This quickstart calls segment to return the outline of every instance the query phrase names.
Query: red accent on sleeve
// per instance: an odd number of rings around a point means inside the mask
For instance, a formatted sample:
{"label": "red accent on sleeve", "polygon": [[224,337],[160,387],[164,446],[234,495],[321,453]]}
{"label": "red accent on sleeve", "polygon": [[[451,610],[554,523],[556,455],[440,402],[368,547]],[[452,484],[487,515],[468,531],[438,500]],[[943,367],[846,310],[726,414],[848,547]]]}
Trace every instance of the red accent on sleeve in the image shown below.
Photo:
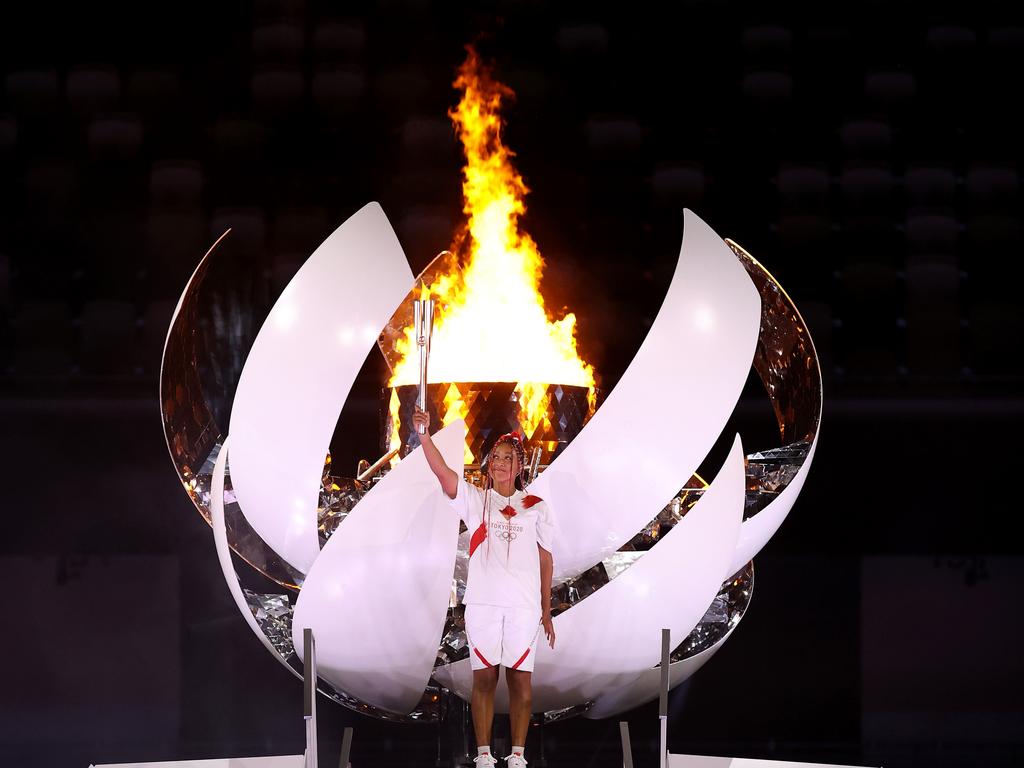
{"label": "red accent on sleeve", "polygon": [[487,529],[485,524],[481,522],[480,526],[475,530],[471,537],[469,549],[469,556],[471,557],[478,546],[483,543],[487,535]]}
{"label": "red accent on sleeve", "polygon": [[522,504],[524,508],[528,509],[530,508],[539,502],[543,501],[540,497],[533,495],[528,495],[523,498]]}

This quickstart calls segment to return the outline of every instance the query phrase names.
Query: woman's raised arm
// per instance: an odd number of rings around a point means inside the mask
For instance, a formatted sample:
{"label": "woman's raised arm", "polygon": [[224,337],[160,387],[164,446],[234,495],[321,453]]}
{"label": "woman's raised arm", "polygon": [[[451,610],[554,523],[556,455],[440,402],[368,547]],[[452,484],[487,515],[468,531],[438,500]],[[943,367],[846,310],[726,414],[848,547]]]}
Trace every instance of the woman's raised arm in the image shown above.
{"label": "woman's raised arm", "polygon": [[437,478],[444,492],[450,498],[455,498],[457,494],[459,475],[447,465],[439,450],[433,443],[430,433],[429,425],[430,419],[429,414],[421,410],[417,406],[413,416],[413,426],[419,431],[420,425],[425,428],[420,436],[422,448],[430,468]]}

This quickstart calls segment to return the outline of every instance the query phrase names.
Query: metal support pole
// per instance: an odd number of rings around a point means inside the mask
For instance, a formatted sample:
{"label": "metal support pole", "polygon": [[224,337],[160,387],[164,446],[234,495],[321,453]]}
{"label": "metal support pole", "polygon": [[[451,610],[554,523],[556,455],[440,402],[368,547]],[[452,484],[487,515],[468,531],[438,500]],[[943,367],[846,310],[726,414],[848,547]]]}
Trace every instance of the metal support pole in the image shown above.
{"label": "metal support pole", "polygon": [[315,643],[311,628],[304,628],[303,632],[304,662],[303,688],[304,712],[306,735],[305,768],[318,768],[316,708],[316,682],[317,678],[315,648]]}
{"label": "metal support pole", "polygon": [[660,755],[659,764],[660,768],[667,768],[667,726],[669,685],[670,629],[662,629],[661,675],[659,705],[660,735]]}
{"label": "metal support pole", "polygon": [[339,764],[339,768],[351,768],[349,760],[350,753],[353,736],[353,727],[346,727],[344,730]]}
{"label": "metal support pole", "polygon": [[622,743],[623,759],[623,764],[624,768],[633,768],[633,761],[632,757],[628,722],[624,721],[620,721],[619,725],[620,729],[620,735]]}

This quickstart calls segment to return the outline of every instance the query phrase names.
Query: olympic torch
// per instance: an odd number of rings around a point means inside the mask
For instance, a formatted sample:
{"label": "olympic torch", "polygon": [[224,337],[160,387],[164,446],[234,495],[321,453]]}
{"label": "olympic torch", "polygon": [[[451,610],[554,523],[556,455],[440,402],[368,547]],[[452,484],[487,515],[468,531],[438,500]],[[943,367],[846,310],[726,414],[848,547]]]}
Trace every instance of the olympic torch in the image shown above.
{"label": "olympic torch", "polygon": [[[427,411],[427,395],[428,365],[433,324],[434,302],[424,288],[422,295],[426,297],[414,301],[414,322],[417,344],[419,348],[420,378],[417,405],[423,411]],[[420,426],[418,430],[421,435],[425,432],[425,427]]]}

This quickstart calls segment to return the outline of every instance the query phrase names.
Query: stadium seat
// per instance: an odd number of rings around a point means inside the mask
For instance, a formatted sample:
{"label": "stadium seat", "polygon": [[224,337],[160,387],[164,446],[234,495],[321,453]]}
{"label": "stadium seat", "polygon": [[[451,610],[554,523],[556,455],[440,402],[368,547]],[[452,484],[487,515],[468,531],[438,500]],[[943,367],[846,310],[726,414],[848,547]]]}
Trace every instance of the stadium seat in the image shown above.
{"label": "stadium seat", "polygon": [[337,117],[354,115],[359,112],[367,86],[365,78],[360,72],[330,69],[314,72],[311,86],[313,101],[320,110],[327,115]]}
{"label": "stadium seat", "polygon": [[279,66],[258,71],[253,74],[251,80],[251,93],[255,109],[266,117],[281,117],[298,109],[305,94],[306,80],[302,70],[297,67]]}
{"label": "stadium seat", "polygon": [[567,24],[562,26],[555,32],[554,39],[556,46],[564,58],[568,59],[585,60],[601,57],[607,54],[609,43],[609,31],[604,25],[589,23],[591,24]]}
{"label": "stadium seat", "polygon": [[585,121],[584,132],[589,149],[596,154],[609,159],[621,159],[635,155],[642,148],[644,133],[643,128],[637,120],[631,117],[591,116]]}
{"label": "stadium seat", "polygon": [[939,261],[952,265],[956,264],[959,251],[959,243],[964,227],[956,218],[948,215],[929,213],[911,215],[906,221],[904,231],[907,241],[909,262],[930,261]]}
{"label": "stadium seat", "polygon": [[164,70],[142,69],[132,73],[128,78],[127,97],[132,107],[137,110],[148,120],[156,120],[177,115],[177,110],[181,109],[181,82],[176,72]]}
{"label": "stadium seat", "polygon": [[365,25],[357,20],[348,22],[334,22],[322,23],[313,30],[312,43],[314,58],[318,64],[329,64],[347,66],[352,66],[361,61],[366,43],[366,32]]}
{"label": "stadium seat", "polygon": [[963,365],[961,359],[961,330],[959,292],[960,272],[954,267],[946,264],[922,263],[909,266],[906,271],[906,310],[907,366],[912,375],[957,377]]}
{"label": "stadium seat", "polygon": [[981,300],[974,305],[970,314],[969,336],[971,348],[970,353],[971,368],[974,373],[983,376],[1019,376],[1024,374],[1024,357],[1019,352],[1019,339],[1024,337],[1024,312],[1018,300]]}
{"label": "stadium seat", "polygon": [[252,32],[252,48],[253,60],[257,66],[270,65],[295,65],[301,63],[305,45],[305,33],[300,25],[289,22],[276,22],[257,26]]}
{"label": "stadium seat", "polygon": [[775,25],[746,27],[742,32],[741,39],[741,45],[745,62],[749,64],[765,67],[788,65],[792,56],[793,33],[788,27]]}
{"label": "stadium seat", "polygon": [[779,193],[780,209],[783,213],[824,213],[829,211],[831,196],[831,178],[826,168],[822,165],[785,165],[779,169],[776,179]]}
{"label": "stadium seat", "polygon": [[847,160],[887,162],[890,157],[892,149],[893,133],[891,125],[887,122],[879,120],[862,119],[848,121],[842,124],[839,131],[842,148]]}
{"label": "stadium seat", "polygon": [[69,73],[66,82],[66,95],[73,112],[82,117],[89,118],[101,112],[110,112],[118,108],[121,88],[120,74],[114,67],[92,68],[73,68]]}
{"label": "stadium seat", "polygon": [[60,88],[56,71],[49,69],[40,69],[36,70],[18,70],[5,75],[5,89],[13,111],[17,115],[26,117],[30,119],[55,113],[58,108],[60,100]]}
{"label": "stadium seat", "polygon": [[74,339],[70,307],[66,302],[51,300],[30,300],[23,303],[13,323],[15,332],[15,352],[13,364],[13,373],[18,376],[28,377],[43,376],[67,376],[71,374],[73,366],[72,352]]}
{"label": "stadium seat", "polygon": [[256,207],[227,207],[217,209],[212,213],[208,234],[211,244],[227,230],[232,230],[229,236],[231,246],[255,257],[261,257],[266,254],[268,242],[268,224],[263,210]]}
{"label": "stadium seat", "polygon": [[1003,212],[1008,213],[1018,211],[1020,207],[1020,177],[1015,167],[1011,165],[1000,165],[975,163],[968,168],[965,178],[965,186],[968,209],[973,212]]}
{"label": "stadium seat", "polygon": [[949,213],[955,204],[956,178],[952,169],[948,166],[934,165],[912,165],[905,170],[904,185],[909,209],[946,209]]}
{"label": "stadium seat", "polygon": [[877,105],[887,110],[893,110],[907,107],[912,103],[917,94],[917,81],[913,73],[899,70],[871,71],[864,76],[864,93],[870,103]]}
{"label": "stadium seat", "polygon": [[142,122],[137,116],[125,114],[124,115],[96,117],[88,127],[88,143],[93,156],[104,161],[131,159],[138,155],[143,144],[144,134]]}
{"label": "stadium seat", "polygon": [[652,197],[655,205],[662,208],[680,211],[685,207],[698,207],[703,202],[706,190],[707,180],[703,169],[697,164],[679,165],[678,164],[656,166],[651,178]]}
{"label": "stadium seat", "polygon": [[137,345],[134,357],[136,363],[141,369],[144,374],[154,375],[159,372],[163,350],[172,315],[176,305],[176,300],[167,299],[148,304],[145,308],[142,319],[142,328],[137,340]]}
{"label": "stadium seat", "polygon": [[786,104],[792,100],[794,88],[792,76],[786,72],[778,71],[754,71],[743,76],[740,86],[743,96],[754,106],[764,109],[777,107]]}
{"label": "stadium seat", "polygon": [[97,300],[88,302],[84,305],[80,321],[80,342],[78,358],[81,373],[88,375],[130,375],[134,369],[134,353],[137,327],[133,305],[126,301],[115,301]]}
{"label": "stadium seat", "polygon": [[150,172],[149,183],[150,202],[153,207],[170,211],[192,211],[201,209],[204,184],[204,176],[202,167],[198,162],[183,160],[169,160],[155,163]]}

